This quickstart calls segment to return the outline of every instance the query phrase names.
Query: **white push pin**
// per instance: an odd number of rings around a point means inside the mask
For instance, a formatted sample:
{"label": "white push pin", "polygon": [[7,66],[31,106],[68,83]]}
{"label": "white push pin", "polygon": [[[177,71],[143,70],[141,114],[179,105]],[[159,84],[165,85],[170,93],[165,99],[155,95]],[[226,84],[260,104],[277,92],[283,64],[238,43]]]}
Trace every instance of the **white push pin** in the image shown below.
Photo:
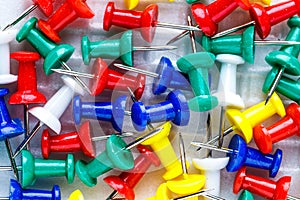
{"label": "white push pin", "polygon": [[229,159],[229,157],[219,158],[213,158],[209,157],[211,158],[198,159],[196,158],[192,160],[193,166],[201,171],[206,178],[205,188],[215,188],[210,193],[214,195],[219,196],[220,194],[220,181],[221,183],[220,173],[221,169],[225,168],[228,163]]}
{"label": "white push pin", "polygon": [[23,141],[18,147],[13,157],[15,158],[24,148],[28,143],[31,139],[44,124],[46,125],[56,133],[59,134],[61,130],[61,124],[59,119],[65,111],[72,99],[75,93],[82,95],[84,94],[84,90],[75,80],[70,77],[66,76],[62,76],[63,81],[65,85],[60,88],[47,102],[43,107],[34,107],[29,110],[29,113],[36,117],[39,121],[35,126],[31,132]]}
{"label": "white push pin", "polygon": [[13,40],[15,39],[17,31],[15,30],[12,30],[8,31],[4,31],[6,32],[1,31],[0,34],[0,52],[1,58],[0,77],[0,84],[8,84],[17,81],[17,76],[15,75],[10,74],[10,47],[9,43]]}

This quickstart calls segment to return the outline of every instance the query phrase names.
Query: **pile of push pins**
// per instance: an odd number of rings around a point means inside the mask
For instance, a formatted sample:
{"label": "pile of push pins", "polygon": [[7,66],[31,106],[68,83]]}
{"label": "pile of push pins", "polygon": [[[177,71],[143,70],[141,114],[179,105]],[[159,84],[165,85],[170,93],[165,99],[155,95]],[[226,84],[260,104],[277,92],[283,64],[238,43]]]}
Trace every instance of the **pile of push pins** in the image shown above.
{"label": "pile of push pins", "polygon": [[[247,200],[251,199],[294,200],[300,199],[299,184],[300,171],[298,162],[299,142],[295,136],[300,136],[300,62],[298,58],[300,49],[300,0],[291,0],[271,2],[267,0],[217,0],[210,2],[201,2],[197,0],[149,2],[142,0],[130,0],[110,2],[77,0],[32,0],[32,5],[11,23],[1,24],[0,39],[1,66],[0,71],[0,140],[3,144],[2,160],[0,164],[0,181],[6,180],[0,189],[0,199],[22,200],[37,199],[45,200],[121,199],[177,200],[186,199],[211,199],[215,200],[232,199]],[[254,83],[248,76],[252,69],[257,77],[263,77],[263,81]],[[233,27],[228,19],[247,22]],[[252,94],[259,94],[259,101],[249,103]],[[0,17],[10,18],[9,11]],[[111,38],[107,37],[114,33],[119,33]]]}

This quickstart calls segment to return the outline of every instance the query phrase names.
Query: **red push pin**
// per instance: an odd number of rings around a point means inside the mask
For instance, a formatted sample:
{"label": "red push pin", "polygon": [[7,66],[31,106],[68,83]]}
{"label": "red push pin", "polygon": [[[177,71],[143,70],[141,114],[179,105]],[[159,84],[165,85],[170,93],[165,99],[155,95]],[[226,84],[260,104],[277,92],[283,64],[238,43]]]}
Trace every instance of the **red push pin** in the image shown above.
{"label": "red push pin", "polygon": [[151,42],[154,36],[155,32],[155,27],[162,27],[178,29],[183,30],[188,30],[201,31],[199,28],[190,26],[180,25],[158,22],[157,17],[158,19],[158,6],[155,4],[151,4],[146,7],[144,11],[137,11],[127,10],[115,9],[114,2],[109,2],[106,8],[103,20],[103,29],[107,31],[114,25],[128,29],[132,29],[141,28],[141,32],[142,36],[147,42]]}
{"label": "red push pin", "polygon": [[47,21],[41,20],[38,21],[38,25],[42,32],[55,42],[59,42],[61,40],[59,35],[57,34],[62,30],[66,27],[66,26],[74,21],[78,18],[92,18],[94,15],[93,11],[91,10],[85,2],[87,1],[85,0],[66,0],[55,12]]}
{"label": "red push pin", "polygon": [[235,10],[239,5],[243,10],[248,10],[250,6],[250,4],[248,0],[217,0],[212,3],[208,5],[205,5],[201,3],[196,3],[191,6],[192,13],[194,18],[201,29],[205,35],[210,36],[212,36],[217,33],[218,27],[218,23],[221,21]]}
{"label": "red push pin", "polygon": [[22,20],[24,18],[29,14],[35,10],[35,9],[39,7],[42,12],[47,16],[50,16],[53,11],[53,7],[52,2],[54,0],[33,0],[33,3],[35,3],[28,8],[15,20],[14,21],[3,28],[2,31],[4,31],[12,27]]}
{"label": "red push pin", "polygon": [[137,148],[139,150],[140,154],[135,160],[134,164],[134,168],[129,171],[122,172],[119,176],[109,176],[103,179],[107,184],[111,186],[114,190],[111,194],[107,199],[113,199],[118,193],[123,195],[127,200],[134,200],[135,198],[135,194],[133,190],[133,189],[136,185],[141,179],[152,164],[157,167],[160,165],[160,161],[158,157],[151,150],[145,146],[141,145],[138,145]]}
{"label": "red push pin", "polygon": [[253,130],[253,134],[255,142],[260,151],[266,154],[272,152],[272,146],[273,144],[292,136],[296,134],[300,137],[300,107],[299,105],[295,103],[291,103],[286,109],[286,116],[272,125],[270,127],[266,128],[262,125],[257,125]]}
{"label": "red push pin", "polygon": [[255,21],[255,29],[260,37],[262,39],[266,38],[269,34],[271,30],[271,26],[272,26],[281,22],[293,16],[294,15],[300,15],[300,1],[298,0],[291,0],[280,3],[271,6],[265,7],[259,4],[253,4],[251,5],[249,10],[251,18]]}
{"label": "red push pin", "polygon": [[91,74],[88,74],[74,71],[70,71],[59,69],[51,69],[56,72],[69,75],[83,76],[82,77],[90,78],[89,87],[91,91],[91,95],[96,96],[103,92],[104,89],[112,90],[127,91],[129,87],[133,91],[136,98],[140,99],[144,91],[146,79],[146,77],[144,74],[140,74],[136,77],[131,75],[121,73],[115,70],[109,69],[105,61],[101,58],[97,58],[94,63]]}
{"label": "red push pin", "polygon": [[9,100],[9,104],[24,104],[24,124],[27,136],[29,133],[29,128],[28,105],[31,104],[45,103],[46,99],[44,95],[37,90],[37,83],[36,70],[35,61],[39,60],[40,56],[38,53],[21,51],[22,52],[15,52],[10,55],[11,58],[16,60],[19,62],[18,77],[18,85],[17,92],[11,95]]}
{"label": "red push pin", "polygon": [[289,195],[288,196],[288,191],[290,187],[291,177],[289,176],[285,176],[279,179],[277,182],[263,178],[252,175],[247,175],[246,172],[246,167],[242,167],[238,172],[236,175],[233,187],[233,191],[236,195],[242,189],[246,190],[270,200],[286,200],[284,199],[293,200],[298,200],[300,199]]}

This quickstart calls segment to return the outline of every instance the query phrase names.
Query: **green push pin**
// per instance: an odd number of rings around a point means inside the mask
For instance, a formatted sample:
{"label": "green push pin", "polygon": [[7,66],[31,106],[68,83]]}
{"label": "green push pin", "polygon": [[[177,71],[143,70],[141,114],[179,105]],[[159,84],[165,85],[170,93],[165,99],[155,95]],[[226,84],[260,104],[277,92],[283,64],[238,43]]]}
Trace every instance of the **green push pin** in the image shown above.
{"label": "green push pin", "polygon": [[121,137],[117,135],[112,135],[107,139],[106,144],[106,150],[99,154],[95,159],[91,160],[88,164],[80,160],[76,162],[75,169],[78,176],[83,183],[90,187],[96,186],[97,182],[97,177],[109,171],[114,168],[117,168],[121,170],[131,170],[134,166],[134,161],[133,156],[130,150],[132,148],[153,136],[159,133],[163,128],[158,128],[144,136],[127,145]]}
{"label": "green push pin", "polygon": [[239,197],[238,200],[254,200],[254,198],[252,194],[250,194],[252,193],[246,190],[244,190]]}
{"label": "green push pin", "polygon": [[132,29],[123,33],[120,39],[108,40],[103,40],[95,42],[89,41],[88,36],[83,36],[81,43],[82,57],[84,62],[87,66],[90,62],[91,58],[96,58],[100,57],[106,59],[115,59],[120,58],[126,65],[133,66],[133,51],[157,51],[172,50],[178,48],[173,46],[145,46],[139,47],[133,46],[133,34]]}
{"label": "green push pin", "polygon": [[[277,85],[283,73],[286,73],[292,75],[296,75],[296,76],[300,75],[300,63],[298,60],[298,58],[300,50],[300,46],[299,45],[295,46],[287,46],[281,47],[279,51],[274,51],[268,54],[265,58],[266,62],[274,68],[279,68],[278,72],[274,78],[272,73],[273,80],[271,82],[270,77],[266,78],[265,82],[263,86],[263,92],[267,93],[268,92],[266,100],[266,103],[274,92]],[[290,30],[286,38],[286,41],[300,41],[300,18],[295,16],[295,17],[290,18],[287,23],[290,28]]]}

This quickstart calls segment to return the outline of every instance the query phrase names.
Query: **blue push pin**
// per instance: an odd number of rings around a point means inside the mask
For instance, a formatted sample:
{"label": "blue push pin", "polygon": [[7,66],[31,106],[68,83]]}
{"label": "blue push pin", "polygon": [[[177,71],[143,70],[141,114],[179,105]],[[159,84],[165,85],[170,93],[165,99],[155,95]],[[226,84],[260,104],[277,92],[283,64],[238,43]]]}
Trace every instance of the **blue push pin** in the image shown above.
{"label": "blue push pin", "polygon": [[81,118],[94,119],[105,121],[109,121],[111,122],[114,129],[120,132],[121,132],[121,130],[123,125],[123,121],[125,113],[126,96],[121,96],[117,98],[114,102],[82,102],[80,98],[80,96],[75,96],[73,100],[73,112],[74,120],[76,124],[80,124]]}
{"label": "blue push pin", "polygon": [[186,90],[191,91],[191,87],[190,84],[183,74],[176,70],[175,69],[170,59],[166,57],[162,56],[158,65],[157,64],[156,72],[151,72],[144,70],[120,64],[114,64],[116,67],[148,76],[152,77],[154,78],[152,87],[152,91],[154,95],[159,95],[167,91],[168,88]]}
{"label": "blue push pin", "polygon": [[8,198],[0,198],[0,199],[15,200],[31,200],[29,199],[36,200],[59,200],[61,199],[61,195],[60,188],[58,185],[54,185],[51,191],[41,190],[26,189],[22,189],[21,185],[15,180],[11,179],[10,182],[10,194]]}
{"label": "blue push pin", "polygon": [[274,154],[275,155],[261,153],[260,151],[251,147],[247,147],[247,144],[242,137],[237,134],[232,137],[228,148],[221,147],[221,148],[212,145],[195,142],[193,142],[190,144],[200,147],[202,147],[227,153],[229,160],[228,164],[226,168],[228,172],[233,172],[239,170],[242,166],[246,166],[263,169],[265,170],[269,170],[269,177],[275,177],[279,170],[282,159],[282,151],[278,148]]}
{"label": "blue push pin", "polygon": [[169,93],[166,98],[166,101],[152,105],[146,106],[141,102],[134,102],[132,106],[131,113],[131,117],[134,126],[137,131],[144,131],[148,123],[163,122],[171,120],[175,124],[179,126],[184,126],[188,124],[190,116],[190,113],[187,101],[183,93],[179,90],[174,90]]}

